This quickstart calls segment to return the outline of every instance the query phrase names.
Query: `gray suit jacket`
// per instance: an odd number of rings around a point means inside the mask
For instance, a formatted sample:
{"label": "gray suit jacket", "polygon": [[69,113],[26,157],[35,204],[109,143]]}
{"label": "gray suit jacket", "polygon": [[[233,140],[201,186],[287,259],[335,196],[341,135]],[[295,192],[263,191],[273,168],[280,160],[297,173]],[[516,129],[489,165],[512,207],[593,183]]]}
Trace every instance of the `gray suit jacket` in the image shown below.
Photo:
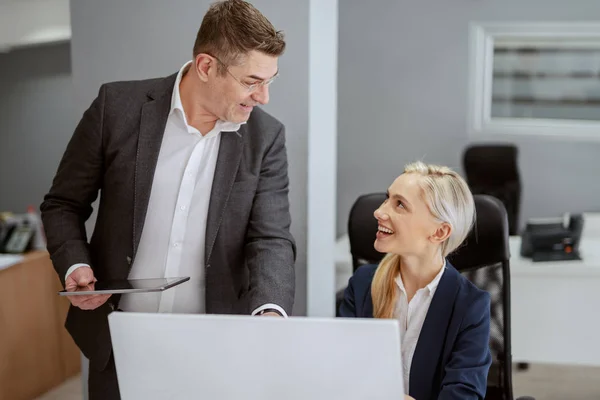
{"label": "gray suit jacket", "polygon": [[[88,262],[98,280],[127,279],[140,240],[152,185],[154,172],[169,111],[176,74],[166,78],[105,84],[79,123],[67,147],[50,190],[41,206],[42,216],[52,262],[62,281],[70,265]],[[296,252],[294,241],[289,231],[291,220],[289,212],[287,164],[284,125],[256,107],[246,124],[237,132],[223,132],[210,199],[206,236],[206,295],[205,304],[207,313],[230,314],[248,314],[255,308],[267,303],[278,304],[291,314],[293,304],[295,284],[294,264]],[[114,295],[104,306],[92,311],[84,311],[72,306],[67,317],[66,327],[92,366],[101,370],[106,366],[111,354],[110,336],[106,317],[118,305],[119,297]],[[97,222],[91,239],[88,244],[84,223],[90,215],[99,191],[100,197]]]}

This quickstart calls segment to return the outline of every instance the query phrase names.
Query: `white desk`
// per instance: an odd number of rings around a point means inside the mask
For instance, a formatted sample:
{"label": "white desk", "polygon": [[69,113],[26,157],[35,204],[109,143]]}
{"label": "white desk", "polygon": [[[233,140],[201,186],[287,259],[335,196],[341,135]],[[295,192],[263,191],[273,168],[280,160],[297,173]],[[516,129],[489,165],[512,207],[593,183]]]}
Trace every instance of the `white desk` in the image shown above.
{"label": "white desk", "polygon": [[600,366],[600,237],[583,237],[580,249],[583,260],[577,261],[532,262],[519,256],[520,237],[510,237],[511,256],[511,284],[512,350],[514,361],[592,365]]}
{"label": "white desk", "polygon": [[[510,237],[511,261],[511,293],[512,345],[513,361],[518,362],[534,362],[560,364],[576,364],[600,366],[600,216],[596,214],[586,214],[583,236],[580,249],[583,260],[564,262],[559,261],[534,263],[529,259],[520,258],[520,237]],[[336,289],[339,290],[345,287],[352,272],[352,264],[347,234],[337,240],[336,249]]]}

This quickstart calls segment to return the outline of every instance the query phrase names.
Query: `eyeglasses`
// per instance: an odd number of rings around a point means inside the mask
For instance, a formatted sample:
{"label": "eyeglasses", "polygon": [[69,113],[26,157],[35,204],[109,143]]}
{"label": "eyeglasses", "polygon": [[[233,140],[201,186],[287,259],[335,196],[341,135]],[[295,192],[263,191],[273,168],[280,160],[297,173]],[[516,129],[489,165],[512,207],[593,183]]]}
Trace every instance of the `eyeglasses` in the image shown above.
{"label": "eyeglasses", "polygon": [[258,89],[264,86],[269,86],[279,76],[279,72],[272,77],[268,79],[249,85],[243,82],[230,72],[229,67],[218,58],[214,56],[211,56],[214,58],[225,68],[228,74],[232,77],[249,92],[253,92]]}

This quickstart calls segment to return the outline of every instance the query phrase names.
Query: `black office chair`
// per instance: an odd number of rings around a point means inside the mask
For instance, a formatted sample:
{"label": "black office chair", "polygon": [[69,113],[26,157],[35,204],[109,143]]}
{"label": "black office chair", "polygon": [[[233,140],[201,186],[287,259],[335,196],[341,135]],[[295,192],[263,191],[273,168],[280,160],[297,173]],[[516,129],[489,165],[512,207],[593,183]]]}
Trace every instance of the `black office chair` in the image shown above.
{"label": "black office chair", "polygon": [[[510,257],[508,219],[506,209],[501,201],[491,196],[485,195],[474,195],[477,221],[474,227],[465,241],[448,259],[460,272],[480,288],[489,292],[491,296],[491,318],[490,349],[492,354],[493,362],[488,378],[488,385],[486,399],[499,400],[513,400],[512,375],[510,298]],[[519,400],[530,400],[532,397],[520,397]]]}
{"label": "black office chair", "polygon": [[[467,239],[448,259],[458,270],[480,288],[489,292],[491,296],[491,324],[490,345],[493,361],[488,378],[488,386],[486,400],[513,400],[510,313],[510,262],[508,220],[505,207],[499,199],[486,195],[474,195],[477,222]],[[373,212],[385,198],[384,192],[360,196],[353,206],[350,215],[348,226],[354,270],[363,264],[379,262],[384,255],[372,249],[377,230],[377,225]],[[521,397],[517,400],[534,400],[530,397]]]}
{"label": "black office chair", "polygon": [[[466,148],[463,158],[463,163],[466,179],[473,194],[486,194],[498,198],[504,205],[507,211],[510,235],[517,235],[519,231],[519,220],[521,201],[521,184],[518,166],[518,148],[512,144],[474,144]],[[528,363],[519,363],[518,370],[528,370]]]}
{"label": "black office chair", "polygon": [[378,223],[374,216],[375,210],[380,207],[386,198],[386,193],[373,193],[360,196],[355,202],[350,210],[348,222],[348,233],[353,264],[353,273],[362,265],[367,264],[377,264],[386,255],[375,250],[374,244],[378,227]]}
{"label": "black office chair", "polygon": [[473,194],[486,194],[497,198],[502,201],[507,211],[509,224],[509,235],[518,235],[519,227],[519,217],[521,202],[521,184],[518,166],[518,148],[511,144],[475,144],[470,146],[464,151],[463,164],[466,180]]}
{"label": "black office chair", "polygon": [[[374,211],[383,203],[386,198],[386,193],[374,193],[359,196],[350,210],[348,222],[348,234],[350,245],[350,250],[352,257],[352,272],[354,273],[361,265],[368,264],[377,264],[386,255],[375,250],[374,245],[378,225],[377,221],[374,217]],[[339,309],[344,297],[344,288],[336,293],[336,316],[339,316]]]}

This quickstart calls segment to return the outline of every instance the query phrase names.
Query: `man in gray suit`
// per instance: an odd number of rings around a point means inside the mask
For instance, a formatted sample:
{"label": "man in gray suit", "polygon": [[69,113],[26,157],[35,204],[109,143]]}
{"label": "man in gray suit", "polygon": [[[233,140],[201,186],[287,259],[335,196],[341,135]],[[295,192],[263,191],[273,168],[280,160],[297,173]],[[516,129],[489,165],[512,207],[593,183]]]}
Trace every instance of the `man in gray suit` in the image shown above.
{"label": "man in gray suit", "polygon": [[[71,291],[90,286],[97,280],[190,276],[190,281],[160,294],[72,296],[66,326],[79,348],[90,361],[89,378],[90,399],[118,399],[119,395],[107,317],[114,310],[152,312],[243,314],[285,316],[292,311],[295,284],[294,279],[295,244],[290,232],[287,163],[283,125],[258,107],[269,101],[269,85],[278,74],[278,58],[286,48],[283,36],[254,6],[240,0],[229,0],[212,5],[204,17],[193,48],[193,60],[185,64],[177,73],[165,78],[105,84],[79,123],[61,161],[52,186],[41,207],[52,262],[66,289]],[[100,191],[98,217],[92,237],[88,244],[84,224]]]}

